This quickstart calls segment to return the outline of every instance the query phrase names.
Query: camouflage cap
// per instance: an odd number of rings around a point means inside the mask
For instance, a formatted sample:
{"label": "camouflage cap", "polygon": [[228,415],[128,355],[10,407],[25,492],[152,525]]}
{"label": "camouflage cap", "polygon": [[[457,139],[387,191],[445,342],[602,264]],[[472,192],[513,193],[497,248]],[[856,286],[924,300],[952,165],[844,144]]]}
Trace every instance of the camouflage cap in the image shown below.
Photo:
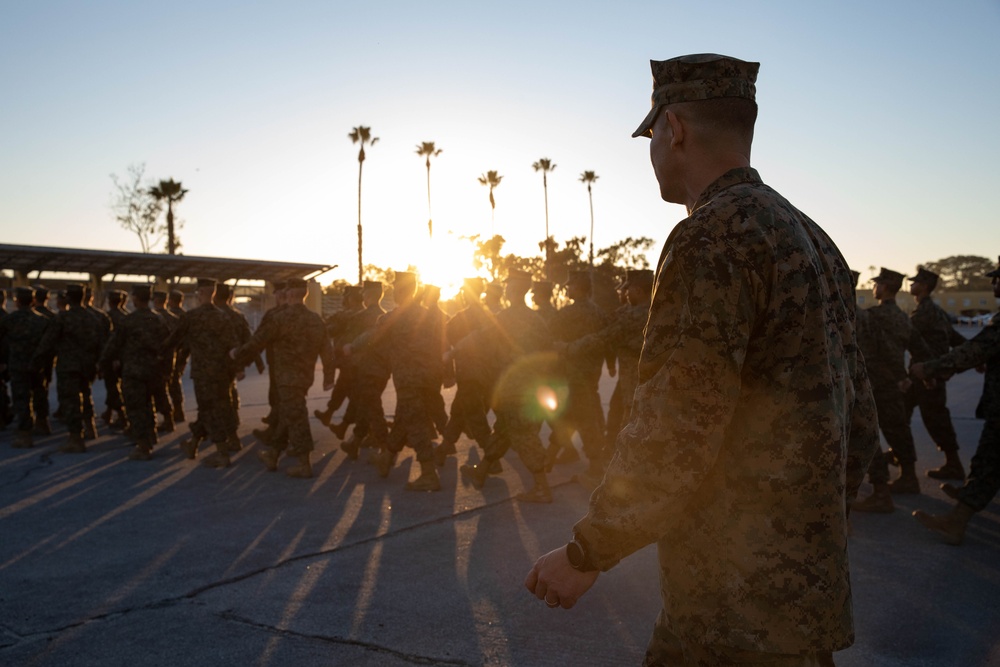
{"label": "camouflage cap", "polygon": [[145,300],[149,300],[152,292],[152,287],[147,284],[137,284],[132,287],[132,293],[134,297]]}
{"label": "camouflage cap", "polygon": [[215,293],[217,298],[222,299],[228,299],[232,291],[231,286],[225,283],[216,283],[216,289]]}
{"label": "camouflage cap", "polygon": [[290,290],[297,290],[308,289],[307,283],[305,279],[299,278],[293,278],[286,281],[285,289]]}
{"label": "camouflage cap", "polygon": [[998,260],[998,268],[986,274],[985,273],[986,277],[995,278],[1000,278],[1000,260]]}
{"label": "camouflage cap", "polygon": [[30,287],[19,286],[14,289],[14,299],[18,301],[29,301],[34,298],[34,290]]}
{"label": "camouflage cap", "polygon": [[693,54],[662,61],[650,61],[653,79],[652,108],[631,137],[651,136],[651,129],[660,110],[668,104],[732,97],[755,101],[755,83],[760,63],[745,61],[717,54]]}
{"label": "camouflage cap", "polygon": [[939,279],[939,275],[929,270],[922,266],[918,266],[916,275],[910,278],[911,282],[928,283],[932,288],[937,285]]}
{"label": "camouflage cap", "polygon": [[383,283],[379,281],[373,281],[365,280],[363,286],[363,290],[366,292],[370,290],[376,290],[376,288],[381,295],[384,289]]}
{"label": "camouflage cap", "polygon": [[33,286],[34,293],[34,297],[40,300],[47,299],[49,294],[49,289],[43,285],[39,284]]}
{"label": "camouflage cap", "polygon": [[360,296],[362,292],[362,287],[358,285],[347,285],[344,287],[343,294],[345,297],[352,296]]}
{"label": "camouflage cap", "polygon": [[507,283],[516,283],[523,284],[530,286],[532,282],[532,277],[529,272],[521,270],[511,269],[508,273],[506,280]]}
{"label": "camouflage cap", "polygon": [[636,269],[634,270],[627,270],[625,284],[627,286],[635,285],[641,287],[648,287],[652,285],[654,280],[654,272],[650,269]]}
{"label": "camouflage cap", "polygon": [[72,298],[77,299],[82,299],[84,294],[84,285],[76,283],[72,283],[67,285],[65,291],[66,295]]}
{"label": "camouflage cap", "polygon": [[197,278],[197,288],[215,287],[217,283],[216,279],[208,278]]}
{"label": "camouflage cap", "polygon": [[416,284],[416,276],[413,272],[405,271],[397,271],[394,273],[393,284]]}
{"label": "camouflage cap", "polygon": [[880,272],[876,277],[872,278],[872,282],[880,283],[893,284],[901,286],[906,276],[902,274],[884,267],[881,267]]}
{"label": "camouflage cap", "polygon": [[275,292],[282,291],[287,288],[287,281],[275,281],[273,284],[273,288]]}

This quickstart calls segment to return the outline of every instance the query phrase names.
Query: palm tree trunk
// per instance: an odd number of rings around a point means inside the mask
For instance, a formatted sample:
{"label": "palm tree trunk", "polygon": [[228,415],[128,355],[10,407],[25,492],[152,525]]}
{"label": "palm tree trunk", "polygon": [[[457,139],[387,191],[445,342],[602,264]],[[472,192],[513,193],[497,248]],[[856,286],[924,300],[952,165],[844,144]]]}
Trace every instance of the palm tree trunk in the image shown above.
{"label": "palm tree trunk", "polygon": [[174,255],[175,253],[174,217],[172,211],[172,200],[168,199],[167,223],[168,241],[168,255]]}
{"label": "palm tree trunk", "polygon": [[588,195],[590,207],[590,214],[591,220],[590,231],[589,260],[590,268],[593,269],[594,259],[594,216],[592,198],[592,192],[590,184],[588,184]]}
{"label": "palm tree trunk", "polygon": [[363,161],[359,160],[358,204],[358,223],[357,227],[358,239],[358,284],[362,286],[363,282],[362,241],[362,222],[361,211],[362,173]]}
{"label": "palm tree trunk", "polygon": [[428,211],[428,224],[429,238],[433,239],[433,230],[431,209],[430,170],[430,162],[428,157],[426,162],[427,172],[427,189]]}
{"label": "palm tree trunk", "polygon": [[545,271],[544,271],[546,279],[550,279],[550,263],[551,251],[548,240],[550,235],[549,228],[549,217],[547,197],[547,174],[543,171],[543,182],[545,213]]}

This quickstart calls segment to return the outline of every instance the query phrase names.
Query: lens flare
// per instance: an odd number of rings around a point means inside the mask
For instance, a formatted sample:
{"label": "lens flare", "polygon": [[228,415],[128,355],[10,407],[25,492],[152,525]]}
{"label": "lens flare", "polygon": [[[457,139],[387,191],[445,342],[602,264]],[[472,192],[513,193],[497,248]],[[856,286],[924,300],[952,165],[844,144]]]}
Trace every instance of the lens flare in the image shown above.
{"label": "lens flare", "polygon": [[538,387],[536,391],[536,398],[539,404],[546,410],[550,412],[555,412],[559,406],[559,402],[557,394],[551,387],[543,385]]}

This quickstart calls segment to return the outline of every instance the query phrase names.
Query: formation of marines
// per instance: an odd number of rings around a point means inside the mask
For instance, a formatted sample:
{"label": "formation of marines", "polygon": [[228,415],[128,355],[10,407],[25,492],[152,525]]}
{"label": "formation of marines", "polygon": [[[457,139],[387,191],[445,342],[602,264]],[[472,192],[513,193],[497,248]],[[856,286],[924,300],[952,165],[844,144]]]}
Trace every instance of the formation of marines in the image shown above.
{"label": "formation of marines", "polygon": [[[296,461],[285,470],[289,476],[311,478],[312,437],[306,405],[318,358],[322,363],[324,391],[333,389],[325,410],[315,410],[313,415],[341,441],[340,448],[354,461],[365,447],[380,476],[388,478],[403,447],[414,449],[421,475],[405,487],[416,492],[442,489],[437,469],[452,455],[463,432],[479,446],[479,460],[460,466],[461,476],[480,489],[502,469],[501,458],[513,448],[533,477],[534,486],[517,497],[525,502],[552,502],[546,475],[556,465],[580,459],[573,437],[577,433],[589,466],[577,479],[591,489],[601,481],[620,424],[630,415],[654,272],[630,269],[619,286],[621,307],[609,314],[593,303],[590,273],[572,272],[565,284],[569,304],[557,310],[552,304],[553,284],[512,270],[500,290],[475,277],[465,280],[457,298],[459,309],[450,317],[439,308],[440,289],[418,285],[415,274],[398,271],[392,284],[394,308],[387,312],[381,304],[386,286],[376,280],[345,288],[342,309],[325,320],[304,305],[308,284],[297,279],[275,285],[275,306],[265,313],[255,333],[234,303],[231,287],[210,279],[197,280],[197,306],[185,311],[183,291],[158,292],[139,284],[131,292],[109,291],[106,311],[95,307],[89,287],[72,284],[58,294],[58,310],[48,309],[49,293],[43,286],[14,288],[14,312],[8,312],[0,290],[0,427],[14,426],[13,448],[32,448],[34,436],[51,434],[51,418],[62,420],[69,435],[59,451],[81,454],[98,434],[91,384],[101,378],[106,388],[105,423],[131,436],[133,460],[150,460],[159,437],[186,421],[181,378],[188,363],[199,413],[179,447],[192,460],[207,443],[216,446],[203,465],[226,468],[241,445],[238,384],[250,363],[269,375],[267,428],[252,431],[264,444],[257,457],[271,471],[283,457]],[[856,512],[893,512],[893,495],[921,493],[910,421],[915,407],[946,461],[925,474],[937,480],[966,482],[966,486],[942,485],[959,508],[949,517],[917,517],[953,542],[960,542],[969,516],[985,507],[1000,485],[1000,400],[998,319],[970,342],[954,330],[947,314],[930,298],[940,278],[920,266],[909,284],[918,306],[908,317],[895,302],[906,276],[885,268],[873,280],[876,306],[856,311],[858,343],[871,377],[880,428],[889,448],[877,453],[867,471],[873,494],[851,504]],[[987,424],[968,480],[947,406],[946,379],[955,372],[978,366],[986,368],[986,388],[979,412]],[[605,366],[618,379],[606,420],[597,386]],[[382,396],[391,379],[397,394],[394,416],[387,420]],[[49,383],[55,381],[58,409],[50,414]],[[447,411],[441,388],[454,387],[454,399]],[[552,428],[547,447],[540,437],[543,422]],[[989,274],[1000,298],[1000,269]],[[890,479],[889,466],[899,467],[898,477]],[[340,423],[332,420],[346,403]]]}

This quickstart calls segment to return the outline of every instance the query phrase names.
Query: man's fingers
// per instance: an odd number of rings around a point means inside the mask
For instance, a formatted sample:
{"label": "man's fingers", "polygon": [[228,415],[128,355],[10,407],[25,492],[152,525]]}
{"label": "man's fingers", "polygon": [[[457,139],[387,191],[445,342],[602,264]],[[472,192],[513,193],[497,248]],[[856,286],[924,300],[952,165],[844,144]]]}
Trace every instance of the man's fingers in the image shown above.
{"label": "man's fingers", "polygon": [[528,574],[524,582],[524,584],[528,591],[534,593],[535,587],[538,581],[538,574],[536,569],[532,567],[532,569]]}

